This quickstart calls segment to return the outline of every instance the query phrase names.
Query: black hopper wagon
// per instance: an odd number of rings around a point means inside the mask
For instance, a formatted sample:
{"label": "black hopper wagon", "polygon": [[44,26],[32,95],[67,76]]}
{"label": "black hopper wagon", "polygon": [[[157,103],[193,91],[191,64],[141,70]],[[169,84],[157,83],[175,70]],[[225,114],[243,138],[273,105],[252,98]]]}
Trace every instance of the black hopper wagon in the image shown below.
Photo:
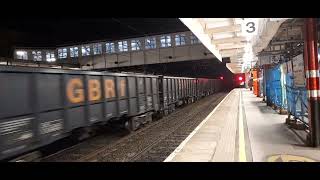
{"label": "black hopper wagon", "polygon": [[0,66],[0,160],[9,158],[29,152],[63,138],[72,135],[77,135],[80,139],[85,136],[95,127],[108,124],[116,125],[131,130],[136,130],[140,125],[151,121],[174,111],[176,107],[193,102],[202,97],[218,92],[222,89],[222,85],[221,80],[215,79],[176,77],[121,73],[115,73],[38,68],[5,66]]}

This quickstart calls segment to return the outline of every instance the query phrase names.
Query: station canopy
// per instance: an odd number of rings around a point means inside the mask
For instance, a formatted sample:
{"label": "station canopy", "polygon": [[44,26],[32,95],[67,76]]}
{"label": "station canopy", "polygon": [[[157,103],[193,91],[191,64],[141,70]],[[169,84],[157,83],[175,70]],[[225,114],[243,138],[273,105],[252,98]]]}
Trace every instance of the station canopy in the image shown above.
{"label": "station canopy", "polygon": [[290,18],[179,18],[198,38],[211,52],[216,58],[222,61],[222,58],[230,58],[230,62],[226,64],[227,68],[234,73],[239,73],[244,72],[245,68],[250,67],[256,63],[257,59],[256,55],[261,51],[268,46],[269,42],[276,33],[283,22]]}

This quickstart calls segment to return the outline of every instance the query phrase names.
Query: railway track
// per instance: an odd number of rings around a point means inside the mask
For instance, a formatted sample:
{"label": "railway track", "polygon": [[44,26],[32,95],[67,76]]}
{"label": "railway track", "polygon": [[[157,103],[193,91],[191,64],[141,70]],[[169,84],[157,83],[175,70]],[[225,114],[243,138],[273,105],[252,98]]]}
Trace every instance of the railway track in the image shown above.
{"label": "railway track", "polygon": [[148,146],[142,151],[135,155],[135,156],[129,160],[139,162],[139,161],[146,162],[161,162],[165,160],[193,130],[198,126],[201,122],[225,96],[219,97],[213,100],[215,101],[211,101],[199,110],[194,112],[195,113],[190,114],[174,128],[168,132],[169,133]]}
{"label": "railway track", "polygon": [[218,93],[204,98],[194,103],[178,109],[169,115],[159,120],[146,125],[146,126],[128,135],[125,131],[111,131],[68,148],[41,159],[44,162],[56,162],[70,161],[83,162],[108,162],[147,161],[162,161],[170,154],[213,109],[224,97],[227,93]]}

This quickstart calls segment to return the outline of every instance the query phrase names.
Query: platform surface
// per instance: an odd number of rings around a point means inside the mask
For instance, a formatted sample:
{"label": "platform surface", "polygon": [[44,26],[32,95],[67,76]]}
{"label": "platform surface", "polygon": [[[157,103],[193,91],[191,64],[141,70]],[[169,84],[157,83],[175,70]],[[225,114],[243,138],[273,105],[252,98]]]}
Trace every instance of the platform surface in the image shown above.
{"label": "platform surface", "polygon": [[303,142],[285,123],[286,115],[281,115],[263,102],[261,98],[256,97],[252,92],[247,89],[234,89],[223,100],[175,150],[164,162],[253,162],[263,162],[268,161],[272,162],[303,161],[320,161],[320,148],[314,148],[306,147]]}

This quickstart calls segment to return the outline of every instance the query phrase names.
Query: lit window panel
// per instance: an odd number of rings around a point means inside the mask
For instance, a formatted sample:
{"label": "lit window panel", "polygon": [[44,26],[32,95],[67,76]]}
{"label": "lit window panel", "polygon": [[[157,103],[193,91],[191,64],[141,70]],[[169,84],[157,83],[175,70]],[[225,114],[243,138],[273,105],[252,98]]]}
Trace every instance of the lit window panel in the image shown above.
{"label": "lit window panel", "polygon": [[141,46],[141,44],[140,40],[132,40],[131,43],[131,50],[135,51],[136,50],[140,50]]}
{"label": "lit window panel", "polygon": [[161,46],[162,47],[170,47],[171,45],[171,39],[170,35],[164,35],[166,36],[161,36],[160,40]]}
{"label": "lit window panel", "polygon": [[16,51],[16,58],[19,59],[27,60],[28,59],[28,55],[27,51],[18,50],[20,51]]}
{"label": "lit window panel", "polygon": [[58,49],[58,58],[60,59],[67,58],[67,48],[60,48],[62,49]]}
{"label": "lit window panel", "polygon": [[96,55],[102,54],[102,45],[100,44],[94,44],[93,47],[93,54]]}
{"label": "lit window panel", "polygon": [[106,53],[115,53],[115,44],[113,43],[106,43]]}
{"label": "lit window panel", "polygon": [[119,52],[123,52],[128,51],[128,46],[127,41],[122,41],[118,42],[118,50]]}
{"label": "lit window panel", "polygon": [[54,52],[46,52],[46,61],[49,62],[55,62],[56,61]]}
{"label": "lit window panel", "polygon": [[154,37],[149,37],[151,38],[146,38],[145,41],[145,48],[148,49],[152,49],[156,48],[156,38]]}
{"label": "lit window panel", "polygon": [[185,34],[177,34],[176,36],[175,34],[175,38],[176,46],[186,45],[186,38]]}
{"label": "lit window panel", "polygon": [[89,56],[90,54],[90,46],[88,45],[84,46],[82,46],[82,56]]}
{"label": "lit window panel", "polygon": [[70,50],[70,57],[75,58],[73,57],[78,57],[79,55],[78,47],[71,47]]}
{"label": "lit window panel", "polygon": [[32,51],[33,59],[35,61],[42,61],[42,52],[40,51]]}

